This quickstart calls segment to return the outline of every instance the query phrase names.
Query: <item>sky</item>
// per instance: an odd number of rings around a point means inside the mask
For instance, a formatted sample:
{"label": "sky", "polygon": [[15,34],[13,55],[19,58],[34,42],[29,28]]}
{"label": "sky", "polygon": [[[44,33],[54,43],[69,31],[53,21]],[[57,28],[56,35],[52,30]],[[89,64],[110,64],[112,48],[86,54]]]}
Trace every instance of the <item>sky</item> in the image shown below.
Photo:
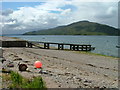
{"label": "sky", "polygon": [[52,28],[63,25],[67,25],[71,23],[80,21],[85,20],[92,22],[95,22],[108,25],[113,27],[118,28],[118,0],[110,0],[110,2],[103,0],[104,1],[100,0],[99,2],[95,1],[85,2],[78,0],[43,0],[45,1],[40,0],[39,2],[35,1],[36,0],[29,2],[16,2],[13,0],[11,3],[10,0],[9,1],[3,1],[0,6],[2,6],[1,10],[0,11],[0,19],[3,19],[1,20],[0,21],[0,25],[2,28],[2,33],[5,34],[20,34],[31,31],[41,30],[45,29]]}

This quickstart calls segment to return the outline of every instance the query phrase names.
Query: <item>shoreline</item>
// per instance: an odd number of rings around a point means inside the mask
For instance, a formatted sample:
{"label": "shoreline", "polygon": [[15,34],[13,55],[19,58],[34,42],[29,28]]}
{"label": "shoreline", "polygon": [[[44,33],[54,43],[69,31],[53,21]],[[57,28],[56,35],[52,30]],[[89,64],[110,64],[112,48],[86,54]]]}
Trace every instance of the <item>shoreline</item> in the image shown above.
{"label": "shoreline", "polygon": [[[119,58],[119,56],[117,55],[108,55],[97,53],[93,52],[89,52],[89,50],[86,54],[88,53],[96,55],[104,56],[108,57]],[[16,39],[21,40],[24,40],[19,38],[20,37],[9,37],[5,36],[7,38],[9,39],[10,38],[18,40]],[[55,49],[56,51],[56,47],[51,47],[51,49]],[[65,49],[65,51],[69,51],[69,49]],[[83,51],[78,51],[78,53],[81,52],[85,52]],[[25,41],[26,41],[26,40],[25,39]],[[77,52],[77,51],[76,50],[76,52]],[[4,37],[4,36],[3,36],[3,37]]]}

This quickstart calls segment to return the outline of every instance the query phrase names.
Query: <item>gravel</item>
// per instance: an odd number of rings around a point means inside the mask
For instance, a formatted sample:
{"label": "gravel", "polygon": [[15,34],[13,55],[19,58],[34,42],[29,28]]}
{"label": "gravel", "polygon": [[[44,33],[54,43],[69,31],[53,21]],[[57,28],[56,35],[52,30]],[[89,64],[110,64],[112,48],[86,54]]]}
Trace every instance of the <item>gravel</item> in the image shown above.
{"label": "gravel", "polygon": [[[42,76],[48,88],[117,88],[118,86],[118,59],[116,58],[102,56],[85,54],[81,53],[77,53],[72,51],[54,50],[43,49],[25,48],[3,48],[3,57],[7,60],[2,64],[6,64],[4,63],[9,61],[9,60],[14,63],[14,67],[11,67],[10,69],[18,72],[23,76],[27,78],[31,78],[37,76]],[[17,65],[19,62],[25,64],[27,64],[29,70],[24,72],[20,72],[18,69],[18,65]],[[43,70],[42,72],[34,67],[34,62],[38,60],[42,62],[43,66]]]}

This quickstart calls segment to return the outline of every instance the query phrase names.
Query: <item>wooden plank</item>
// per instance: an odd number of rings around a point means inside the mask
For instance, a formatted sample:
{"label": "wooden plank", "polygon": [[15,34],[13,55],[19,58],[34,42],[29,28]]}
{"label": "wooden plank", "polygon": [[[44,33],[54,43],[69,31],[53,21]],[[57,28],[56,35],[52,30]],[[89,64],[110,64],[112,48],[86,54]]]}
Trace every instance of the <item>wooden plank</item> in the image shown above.
{"label": "wooden plank", "polygon": [[26,41],[2,41],[2,47],[26,47]]}

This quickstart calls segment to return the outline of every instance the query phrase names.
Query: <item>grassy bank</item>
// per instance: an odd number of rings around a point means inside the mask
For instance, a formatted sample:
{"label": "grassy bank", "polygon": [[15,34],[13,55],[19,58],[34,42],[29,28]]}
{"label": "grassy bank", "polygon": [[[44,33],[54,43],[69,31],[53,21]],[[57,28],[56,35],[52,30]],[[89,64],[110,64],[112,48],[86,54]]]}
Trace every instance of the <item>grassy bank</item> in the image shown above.
{"label": "grassy bank", "polygon": [[103,56],[106,57],[115,58],[119,59],[117,57],[105,55],[96,53],[83,51],[75,51],[75,53],[83,54],[92,55]]}
{"label": "grassy bank", "polygon": [[21,76],[19,73],[15,72],[12,71],[10,74],[3,74],[2,79],[3,77],[3,83],[4,81],[9,82],[8,87],[9,88],[33,88],[46,89],[46,86],[43,80],[40,76],[38,77],[36,77],[32,79],[27,79]]}
{"label": "grassy bank", "polygon": [[[105,55],[101,54],[95,53],[88,51],[73,51],[75,53],[84,54],[91,55],[104,56],[104,57],[117,58],[118,60],[118,57]],[[50,47],[51,50],[58,50],[58,48],[54,47]],[[68,49],[64,49],[64,51],[71,51],[73,50]],[[38,45],[39,48],[40,46],[43,47],[45,46],[43,45]]]}
{"label": "grassy bank", "polygon": [[[102,54],[94,53],[90,51],[72,51],[76,53],[83,54],[93,55],[102,56],[114,58],[116,58],[118,57],[105,55]],[[50,49],[57,50],[59,49],[55,47],[50,47]],[[64,51],[71,51],[73,50],[68,49],[64,49]],[[44,45],[38,45],[39,47],[41,47],[39,46],[44,47]]]}

